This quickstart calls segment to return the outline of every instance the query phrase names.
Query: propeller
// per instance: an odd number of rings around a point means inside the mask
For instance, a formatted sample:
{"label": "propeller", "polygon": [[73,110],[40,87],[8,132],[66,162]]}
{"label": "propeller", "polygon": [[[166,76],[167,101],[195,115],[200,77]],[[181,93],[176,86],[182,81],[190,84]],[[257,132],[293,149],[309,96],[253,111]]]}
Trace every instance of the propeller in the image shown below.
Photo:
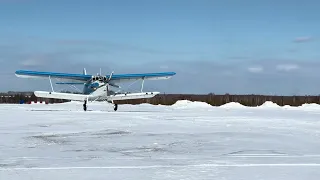
{"label": "propeller", "polygon": [[113,70],[108,78],[103,78],[103,84],[104,82],[103,86],[106,85],[107,85],[107,91],[109,89],[109,85],[117,88],[120,88],[120,86],[115,84],[111,83],[110,82],[114,73],[114,72]]}
{"label": "propeller", "polygon": [[107,84],[114,87],[121,88],[120,86],[115,84],[111,83],[110,82],[111,79],[113,74],[114,74],[114,71],[112,71],[108,79],[106,80]]}
{"label": "propeller", "polygon": [[114,72],[115,71],[112,71],[107,81],[109,82],[111,79]]}
{"label": "propeller", "polygon": [[112,71],[110,75],[108,76],[110,77],[102,76],[101,75],[101,67],[100,70],[100,74],[96,74],[98,75],[91,80],[95,81],[97,81],[95,80],[102,82],[103,84],[98,87],[101,87],[106,85],[107,89],[108,92],[109,90],[109,86],[112,86],[117,88],[121,88],[120,86],[115,84],[111,83],[110,82],[114,73],[114,71]]}

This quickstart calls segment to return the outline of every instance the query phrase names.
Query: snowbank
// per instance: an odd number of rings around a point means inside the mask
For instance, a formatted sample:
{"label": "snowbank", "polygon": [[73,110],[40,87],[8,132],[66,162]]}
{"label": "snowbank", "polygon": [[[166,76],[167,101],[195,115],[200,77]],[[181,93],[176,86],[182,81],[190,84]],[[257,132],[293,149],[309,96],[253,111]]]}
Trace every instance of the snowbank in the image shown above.
{"label": "snowbank", "polygon": [[320,105],[313,103],[309,103],[311,104],[304,104],[300,106],[299,107],[299,108],[304,109],[305,109],[320,110]]}
{"label": "snowbank", "polygon": [[[287,105],[283,106],[279,106],[279,105],[271,101],[266,101],[266,102],[259,106],[253,107],[248,107],[241,104],[237,102],[232,102],[224,104],[225,105],[218,106],[218,108],[232,109],[245,108],[250,108],[269,109],[282,109],[287,110],[285,109],[300,110],[320,110],[320,105],[316,104],[304,104],[301,106],[296,107]],[[216,106],[211,106],[211,105],[204,102],[194,101],[184,100],[180,100],[171,106],[172,107],[176,109],[182,109],[201,108],[212,108]]]}
{"label": "snowbank", "polygon": [[237,102],[229,102],[231,103],[227,103],[223,105],[222,105],[218,107],[230,109],[235,108],[245,108],[247,107]]}
{"label": "snowbank", "polygon": [[267,101],[260,106],[257,107],[264,108],[280,108],[282,107],[277,104],[271,101]]}
{"label": "snowbank", "polygon": [[174,105],[173,103],[172,107],[180,109],[189,108],[212,108],[212,106],[211,105],[204,102],[194,101],[184,100],[181,100],[177,101]]}

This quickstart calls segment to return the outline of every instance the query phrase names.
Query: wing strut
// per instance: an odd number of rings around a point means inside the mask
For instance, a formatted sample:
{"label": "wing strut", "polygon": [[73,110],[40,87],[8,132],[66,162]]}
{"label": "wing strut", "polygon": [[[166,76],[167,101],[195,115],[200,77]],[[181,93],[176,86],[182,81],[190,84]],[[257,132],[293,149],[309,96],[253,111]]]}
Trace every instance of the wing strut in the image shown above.
{"label": "wing strut", "polygon": [[51,79],[50,75],[49,74],[49,79],[52,91],[53,93],[54,91]]}
{"label": "wing strut", "polygon": [[143,77],[142,79],[141,92],[143,92],[144,83],[145,79]]}

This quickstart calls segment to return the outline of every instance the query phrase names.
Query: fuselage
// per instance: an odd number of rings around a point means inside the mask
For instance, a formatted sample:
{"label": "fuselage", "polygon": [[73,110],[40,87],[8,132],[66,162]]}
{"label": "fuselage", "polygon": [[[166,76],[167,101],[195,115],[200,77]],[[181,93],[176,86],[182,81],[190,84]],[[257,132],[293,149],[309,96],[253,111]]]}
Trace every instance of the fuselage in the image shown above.
{"label": "fuselage", "polygon": [[83,94],[87,95],[90,94],[97,94],[102,95],[100,94],[105,94],[107,93],[107,89],[105,85],[106,84],[99,81],[93,81],[91,82],[85,83],[83,89]]}

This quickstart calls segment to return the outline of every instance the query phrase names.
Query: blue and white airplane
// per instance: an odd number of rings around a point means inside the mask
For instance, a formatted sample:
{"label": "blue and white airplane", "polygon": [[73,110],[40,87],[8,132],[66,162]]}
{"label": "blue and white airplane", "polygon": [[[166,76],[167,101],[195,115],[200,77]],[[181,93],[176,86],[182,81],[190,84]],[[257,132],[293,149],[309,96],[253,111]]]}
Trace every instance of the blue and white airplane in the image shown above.
{"label": "blue and white airplane", "polygon": [[[91,101],[102,100],[114,104],[114,110],[116,111],[119,106],[113,102],[116,100],[121,100],[136,99],[151,98],[160,93],[161,92],[143,92],[143,86],[145,80],[159,80],[168,79],[175,75],[175,72],[146,73],[138,74],[113,74],[113,72],[109,75],[104,76],[100,74],[94,75],[90,75],[86,73],[86,69],[83,69],[83,73],[81,74],[60,73],[56,72],[45,72],[37,71],[19,70],[15,72],[15,76],[23,78],[44,78],[49,80],[51,87],[51,91],[35,91],[34,93],[36,97],[59,99],[78,101],[84,102],[83,107],[84,111],[88,110],[87,109],[87,102]],[[109,85],[116,88],[121,88],[117,83],[123,83],[130,82],[138,80],[142,80],[141,91],[138,93],[111,93]],[[52,85],[52,78],[63,81],[55,84],[76,85],[83,85],[83,89],[81,94],[67,93],[55,92]]]}

